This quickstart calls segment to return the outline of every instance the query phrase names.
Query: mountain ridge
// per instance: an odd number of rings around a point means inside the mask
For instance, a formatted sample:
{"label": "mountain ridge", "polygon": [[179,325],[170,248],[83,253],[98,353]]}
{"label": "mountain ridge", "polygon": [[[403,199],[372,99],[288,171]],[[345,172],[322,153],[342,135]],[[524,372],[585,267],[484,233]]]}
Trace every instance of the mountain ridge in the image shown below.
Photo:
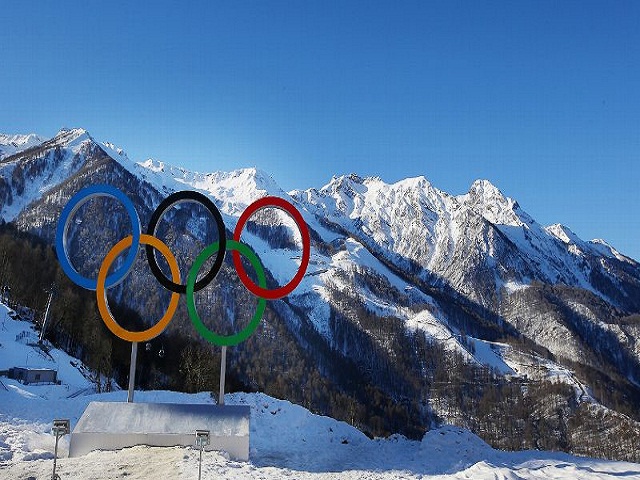
{"label": "mountain ridge", "polygon": [[[343,184],[348,180],[354,184],[366,184],[379,183],[389,187],[397,185],[410,187],[413,183],[416,189],[424,188],[428,191],[432,190],[445,197],[452,197],[462,203],[473,203],[487,220],[496,225],[521,226],[535,220],[523,211],[517,201],[504,195],[499,188],[487,179],[477,179],[472,182],[467,193],[458,195],[453,195],[437,188],[424,176],[408,177],[389,184],[377,176],[362,177],[355,173],[344,175],[334,175],[328,183],[319,188],[311,188],[303,190],[295,189],[285,192],[268,173],[255,167],[239,168],[228,172],[222,171],[198,172],[151,158],[141,161],[130,160],[125,150],[108,141],[96,141],[88,131],[82,128],[68,128],[64,127],[53,138],[46,138],[34,133],[26,134],[12,134],[0,133],[0,149],[18,139],[30,139],[18,142],[23,146],[11,155],[45,144],[73,146],[73,143],[85,140],[92,141],[108,155],[116,161],[126,160],[131,163],[123,165],[128,168],[135,164],[144,172],[164,173],[165,169],[172,174],[195,178],[211,178],[224,179],[225,176],[237,176],[239,172],[249,172],[261,178],[263,188],[255,188],[271,194],[284,193],[292,197],[311,192],[321,192],[326,195],[327,191]],[[585,241],[571,231],[570,227],[556,223],[542,227],[545,229],[555,229],[559,226],[570,231],[572,240],[577,239],[584,243],[596,243],[616,251],[611,255],[624,257],[637,263],[639,261],[623,254],[601,237]],[[202,186],[183,180],[182,184],[201,190],[208,191]],[[496,202],[503,208],[497,210],[497,214],[506,214],[509,218],[496,216],[495,208]],[[525,217],[520,219],[519,214]],[[483,204],[478,204],[479,199]]]}

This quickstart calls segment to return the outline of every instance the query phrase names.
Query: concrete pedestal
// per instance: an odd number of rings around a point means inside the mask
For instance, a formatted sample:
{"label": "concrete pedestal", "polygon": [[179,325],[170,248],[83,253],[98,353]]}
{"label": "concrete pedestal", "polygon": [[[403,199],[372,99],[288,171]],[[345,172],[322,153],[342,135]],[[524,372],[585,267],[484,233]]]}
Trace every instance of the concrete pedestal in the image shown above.
{"label": "concrete pedestal", "polygon": [[220,450],[228,452],[231,457],[237,460],[247,461],[249,457],[249,430],[250,408],[246,406],[198,404],[168,404],[97,402],[91,402],[88,406],[71,434],[69,453],[69,457],[76,457],[97,449],[104,450],[116,450],[137,445],[162,446],[193,446],[195,442],[195,430],[210,430],[210,442],[204,450]]}

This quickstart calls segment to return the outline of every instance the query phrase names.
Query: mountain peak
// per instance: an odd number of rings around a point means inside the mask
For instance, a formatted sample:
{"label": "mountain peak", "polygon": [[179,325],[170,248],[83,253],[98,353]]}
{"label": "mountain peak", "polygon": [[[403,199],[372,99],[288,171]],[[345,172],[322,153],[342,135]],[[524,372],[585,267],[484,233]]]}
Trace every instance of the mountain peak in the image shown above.
{"label": "mountain peak", "polygon": [[364,179],[355,173],[352,173],[348,175],[333,175],[330,181],[319,190],[326,192],[336,192],[340,190],[347,189],[351,189],[354,187],[360,186],[364,184]]}
{"label": "mountain peak", "polygon": [[506,196],[493,184],[489,180],[479,179],[473,182],[468,193],[457,198],[466,204],[482,214],[485,219],[496,225],[506,225],[519,226],[529,222],[531,220],[520,208],[516,201]]}
{"label": "mountain peak", "polygon": [[6,145],[10,144],[16,147],[23,146],[34,146],[41,143],[46,140],[46,139],[34,133],[24,134],[6,134],[0,133],[0,144]]}
{"label": "mountain peak", "polygon": [[242,185],[256,191],[262,191],[272,195],[282,191],[280,187],[269,173],[256,167],[245,167],[226,172],[220,171],[208,173],[205,176],[216,183],[226,183],[233,184],[238,186]]}
{"label": "mountain peak", "polygon": [[249,178],[253,178],[257,180],[262,182],[266,181],[269,182],[273,182],[272,176],[265,171],[256,167],[247,167],[243,168],[232,171],[239,175],[243,175]]}
{"label": "mountain peak", "polygon": [[120,147],[110,142],[106,141],[105,142],[101,142],[101,146],[106,152],[108,154],[113,158],[124,159],[128,159],[126,152]]}
{"label": "mountain peak", "polygon": [[83,128],[74,128],[62,127],[56,135],[56,137],[63,136],[73,136],[77,137],[78,136],[85,135],[85,134],[89,136],[89,134],[87,130]]}
{"label": "mountain peak", "polygon": [[627,263],[631,265],[637,266],[639,264],[635,260],[622,254],[606,241],[603,239],[597,238],[589,241],[588,243],[602,254],[609,257],[613,257],[623,262]]}
{"label": "mountain peak", "polygon": [[476,179],[472,184],[470,188],[468,193],[477,196],[487,198],[491,198],[503,200],[507,200],[507,197],[493,184],[489,180],[483,179]]}
{"label": "mountain peak", "polygon": [[[421,175],[419,176],[406,178],[397,182],[396,181],[396,185],[407,188],[411,189],[426,190],[431,190],[435,188],[425,176]],[[438,191],[442,194],[443,192]]]}
{"label": "mountain peak", "polygon": [[229,179],[233,178],[240,182],[251,185],[251,187],[269,194],[278,194],[283,191],[270,174],[256,167],[248,167],[234,170],[228,173],[228,177]]}
{"label": "mountain peak", "polygon": [[174,168],[172,165],[168,165],[164,162],[152,158],[148,158],[148,159],[142,162],[138,162],[138,165],[152,171],[157,172],[164,172],[166,167],[170,170]]}
{"label": "mountain peak", "polygon": [[355,173],[351,173],[348,175],[348,179],[353,182],[356,183],[360,184],[364,183],[364,179]]}
{"label": "mountain peak", "polygon": [[557,223],[546,227],[545,230],[556,238],[560,240],[566,244],[581,244],[582,240],[569,228],[561,224]]}
{"label": "mountain peak", "polygon": [[46,139],[34,133],[26,134],[4,134],[0,133],[0,158],[4,158],[6,157],[39,145],[45,141]]}
{"label": "mountain peak", "polygon": [[93,139],[87,130],[80,128],[67,128],[65,127],[60,130],[52,140],[56,144],[70,147],[81,143],[87,140],[93,141]]}
{"label": "mountain peak", "polygon": [[331,179],[327,184],[320,188],[320,192],[335,192],[344,190],[362,193],[368,189],[375,185],[380,186],[386,186],[387,184],[378,176],[369,176],[363,177],[355,173],[351,173],[347,175],[333,175]]}

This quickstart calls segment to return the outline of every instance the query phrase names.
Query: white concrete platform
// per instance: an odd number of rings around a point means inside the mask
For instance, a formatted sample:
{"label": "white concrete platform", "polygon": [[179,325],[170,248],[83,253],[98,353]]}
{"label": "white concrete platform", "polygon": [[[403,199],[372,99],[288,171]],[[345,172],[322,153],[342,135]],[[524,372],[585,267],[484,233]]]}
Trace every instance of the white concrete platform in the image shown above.
{"label": "white concrete platform", "polygon": [[210,430],[210,444],[204,449],[226,451],[233,459],[245,461],[249,460],[249,428],[250,406],[230,405],[149,403],[91,402],[74,428],[70,438],[69,457],[81,456],[93,450],[116,450],[137,445],[162,446],[193,446],[195,442],[195,430]]}

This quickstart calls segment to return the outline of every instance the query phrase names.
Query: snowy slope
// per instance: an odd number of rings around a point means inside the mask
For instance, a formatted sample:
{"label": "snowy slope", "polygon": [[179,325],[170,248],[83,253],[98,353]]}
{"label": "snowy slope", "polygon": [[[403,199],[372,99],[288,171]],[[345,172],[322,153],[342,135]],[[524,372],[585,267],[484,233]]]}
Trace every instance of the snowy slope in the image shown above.
{"label": "snowy slope", "polygon": [[[38,346],[39,334],[34,328],[32,323],[18,318],[14,320],[9,314],[15,316],[15,312],[0,302],[0,371],[6,371],[13,367],[43,368],[56,370],[62,386],[54,385],[20,386],[19,390],[28,396],[37,396],[47,399],[56,399],[63,398],[81,391],[91,390],[92,386],[91,380],[87,378],[89,371],[80,361],[61,350],[52,347],[48,342],[44,342],[45,351]],[[5,382],[6,384],[16,386],[15,382]]]}
{"label": "snowy slope", "polygon": [[95,146],[95,142],[86,130],[82,129],[60,130],[54,139],[43,142],[39,147],[43,150],[31,153],[25,152],[23,156],[8,158],[0,164],[0,176],[4,181],[1,186],[6,188],[10,181],[14,189],[12,193],[4,194],[4,201],[0,201],[0,214],[5,221],[12,221],[29,205],[42,197],[44,193],[60,184],[75,173],[83,166],[87,152]]}
{"label": "snowy slope", "polygon": [[[494,450],[476,436],[461,428],[444,427],[428,432],[421,441],[410,441],[401,436],[393,436],[387,439],[370,439],[348,424],[312,414],[302,407],[261,394],[234,393],[226,396],[225,403],[249,405],[251,409],[250,462],[231,461],[224,453],[206,452],[203,461],[203,478],[242,479],[266,478],[419,479],[435,476],[446,479],[465,478],[578,478],[599,479],[615,477],[640,478],[640,465],[580,458],[564,454],[540,452],[511,453]],[[54,438],[50,431],[53,418],[69,418],[73,427],[90,401],[126,401],[126,391],[68,397],[67,382],[83,383],[63,365],[70,358],[58,356],[63,384],[26,386],[3,377],[0,387],[0,478],[48,478],[52,468]],[[60,442],[57,474],[69,479],[99,479],[127,477],[132,479],[163,478],[193,478],[197,473],[198,450],[183,447],[165,448],[140,446],[115,452],[96,451],[82,457],[67,459],[69,437],[64,437]],[[3,326],[0,330],[3,365],[19,364],[27,346],[15,336],[15,332],[32,331],[28,323],[9,319],[3,305],[0,311]],[[143,391],[135,393],[137,402],[212,403],[210,393],[191,394],[163,391]]]}

